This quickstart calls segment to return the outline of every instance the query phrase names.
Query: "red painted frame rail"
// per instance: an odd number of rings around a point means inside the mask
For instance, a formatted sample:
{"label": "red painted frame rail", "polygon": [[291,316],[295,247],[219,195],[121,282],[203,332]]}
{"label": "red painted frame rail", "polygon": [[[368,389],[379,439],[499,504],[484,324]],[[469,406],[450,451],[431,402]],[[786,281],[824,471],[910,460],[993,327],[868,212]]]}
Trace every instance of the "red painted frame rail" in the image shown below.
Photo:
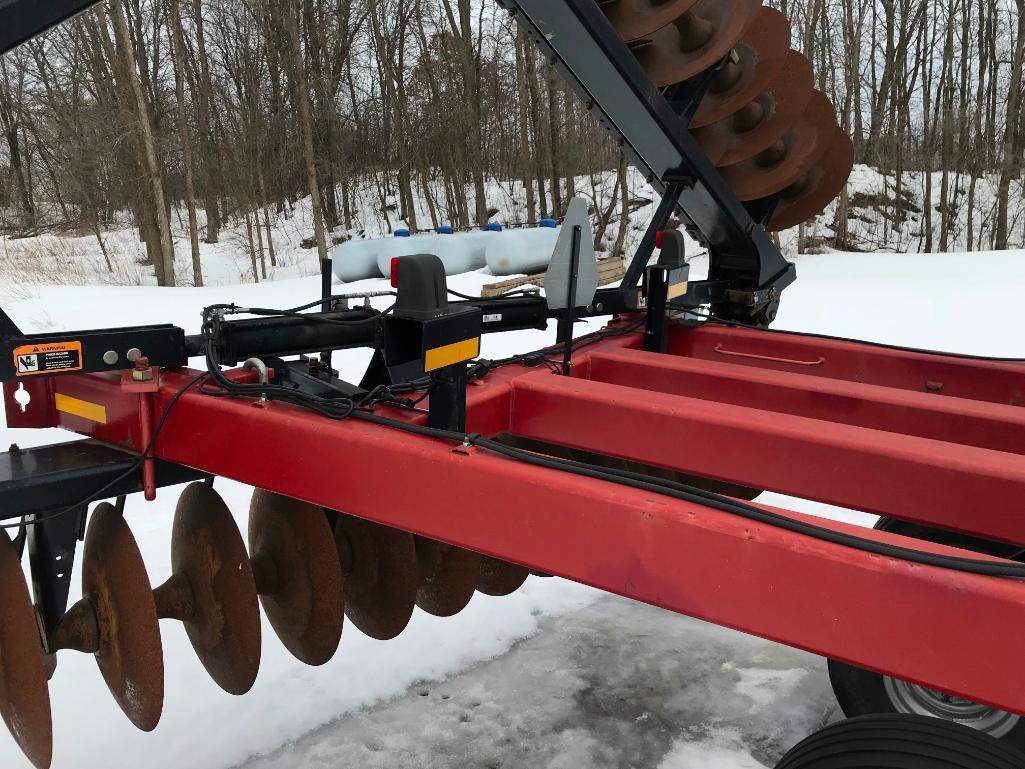
{"label": "red painted frame rail", "polygon": [[[193,391],[180,399],[156,445],[160,457],[529,566],[645,602],[1025,714],[1025,582],[967,574],[874,555],[763,525],[715,509],[557,471],[355,420],[336,422],[290,406],[202,396]],[[1017,543],[1025,543],[1025,414],[1021,407],[1025,364],[939,355],[805,336],[707,326],[696,329],[673,328],[668,356],[640,352],[637,335],[603,341],[577,357],[572,379],[514,366],[497,370],[468,394],[469,429],[486,434],[512,433]],[[116,377],[93,375],[56,378],[24,414],[8,412],[13,426],[56,424],[108,441],[138,447],[138,398],[121,392]],[[970,553],[789,512],[790,516],[880,541],[970,557]],[[106,406],[106,425],[51,410],[52,391]],[[165,372],[153,407],[159,412],[194,372]],[[393,411],[395,418],[421,421],[424,415]]]}

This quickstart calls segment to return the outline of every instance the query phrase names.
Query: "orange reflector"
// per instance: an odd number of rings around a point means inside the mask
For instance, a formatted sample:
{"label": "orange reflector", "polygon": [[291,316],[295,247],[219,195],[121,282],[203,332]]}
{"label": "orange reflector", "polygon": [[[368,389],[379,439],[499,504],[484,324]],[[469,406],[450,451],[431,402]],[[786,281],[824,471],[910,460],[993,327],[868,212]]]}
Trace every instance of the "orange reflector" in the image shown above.
{"label": "orange reflector", "polygon": [[428,350],[425,355],[424,370],[430,372],[454,364],[470,360],[478,356],[480,351],[480,336]]}

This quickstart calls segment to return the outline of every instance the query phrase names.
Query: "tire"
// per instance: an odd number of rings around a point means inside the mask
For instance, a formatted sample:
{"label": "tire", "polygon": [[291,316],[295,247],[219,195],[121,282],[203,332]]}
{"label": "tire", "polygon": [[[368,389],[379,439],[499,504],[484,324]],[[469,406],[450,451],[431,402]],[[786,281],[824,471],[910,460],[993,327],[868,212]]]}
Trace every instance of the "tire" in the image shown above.
{"label": "tire", "polygon": [[[957,698],[952,698],[929,689],[833,660],[828,660],[829,677],[836,698],[844,714],[850,718],[872,714],[913,714],[933,717],[967,726],[996,738],[1020,750],[1025,750],[1025,718],[993,708]],[[932,529],[919,525],[884,518],[877,523],[875,528],[907,536],[1007,558],[1014,554],[1015,546],[990,542],[960,534]]]}
{"label": "tire", "polygon": [[1025,765],[1025,754],[1001,741],[959,724],[921,716],[890,714],[858,717],[834,724],[810,736],[791,749],[776,765],[776,769],[1022,769]]}

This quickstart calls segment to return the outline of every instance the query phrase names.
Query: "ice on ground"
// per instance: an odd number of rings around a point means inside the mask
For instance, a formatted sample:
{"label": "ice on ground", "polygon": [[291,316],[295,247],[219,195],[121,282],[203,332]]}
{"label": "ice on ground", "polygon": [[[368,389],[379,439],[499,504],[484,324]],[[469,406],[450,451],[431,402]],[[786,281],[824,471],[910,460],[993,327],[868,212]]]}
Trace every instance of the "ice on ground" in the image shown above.
{"label": "ice on ground", "polygon": [[751,712],[770,706],[781,693],[788,693],[796,689],[809,672],[805,669],[799,668],[790,669],[754,668],[739,668],[732,662],[723,664],[723,672],[735,672],[739,677],[734,689],[751,700]]}
{"label": "ice on ground", "polygon": [[724,729],[707,738],[695,741],[680,740],[658,766],[658,769],[767,769],[764,764],[753,758],[749,751],[749,747],[741,741],[736,731],[731,729]]}
{"label": "ice on ground", "polygon": [[[543,622],[536,635],[516,645],[509,653],[442,682],[417,684],[404,697],[348,715],[269,754],[244,763],[238,769],[326,769],[350,765],[362,769],[522,769],[542,767],[564,769],[760,769],[773,766],[783,752],[819,726],[840,716],[818,657],[617,597],[609,597]],[[774,676],[783,684],[765,689],[761,707],[751,709],[751,697],[742,690],[757,670],[766,681]]]}

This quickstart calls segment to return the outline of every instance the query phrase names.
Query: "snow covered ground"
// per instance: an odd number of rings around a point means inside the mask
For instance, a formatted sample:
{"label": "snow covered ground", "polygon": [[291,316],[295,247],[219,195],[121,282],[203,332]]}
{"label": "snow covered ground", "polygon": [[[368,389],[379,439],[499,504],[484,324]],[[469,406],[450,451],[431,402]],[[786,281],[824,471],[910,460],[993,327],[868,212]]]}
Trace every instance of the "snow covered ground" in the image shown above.
{"label": "snow covered ground", "polygon": [[[265,625],[263,669],[252,693],[238,699],[222,693],[206,676],[178,623],[163,621],[167,694],[163,720],[153,734],[137,733],[112,702],[90,656],[62,651],[52,687],[57,769],[221,769],[240,764],[257,767],[658,766],[668,769],[753,769],[769,765],[793,742],[836,714],[820,660],[769,643],[612,598],[560,580],[532,579],[520,593],[500,600],[478,595],[456,619],[440,620],[417,611],[410,628],[395,642],[373,642],[348,625],[337,657],[321,669],[309,669],[291,659]],[[798,259],[799,282],[786,291],[777,327],[978,354],[1025,357],[1019,302],[1025,282],[1025,251],[942,255],[825,254]],[[0,303],[25,330],[35,331],[172,321],[195,333],[202,305],[225,301],[282,308],[298,305],[317,296],[317,278],[301,277],[265,283],[196,288],[44,285],[27,281],[0,281]],[[167,488],[153,505],[131,498],[126,511],[155,585],[169,577],[169,536],[177,490]],[[485,356],[535,348],[554,338],[552,331],[509,334],[486,338]],[[0,441],[30,446],[68,438],[63,432],[2,429]],[[766,494],[766,501],[870,524],[870,517]],[[218,487],[244,527],[250,489],[218,480]],[[5,731],[0,736],[0,768],[24,769],[28,766]],[[335,357],[345,375],[356,377],[369,356],[356,350]],[[452,279],[455,289],[471,293],[492,278],[477,272]],[[382,281],[366,281],[351,288],[380,288]]]}

